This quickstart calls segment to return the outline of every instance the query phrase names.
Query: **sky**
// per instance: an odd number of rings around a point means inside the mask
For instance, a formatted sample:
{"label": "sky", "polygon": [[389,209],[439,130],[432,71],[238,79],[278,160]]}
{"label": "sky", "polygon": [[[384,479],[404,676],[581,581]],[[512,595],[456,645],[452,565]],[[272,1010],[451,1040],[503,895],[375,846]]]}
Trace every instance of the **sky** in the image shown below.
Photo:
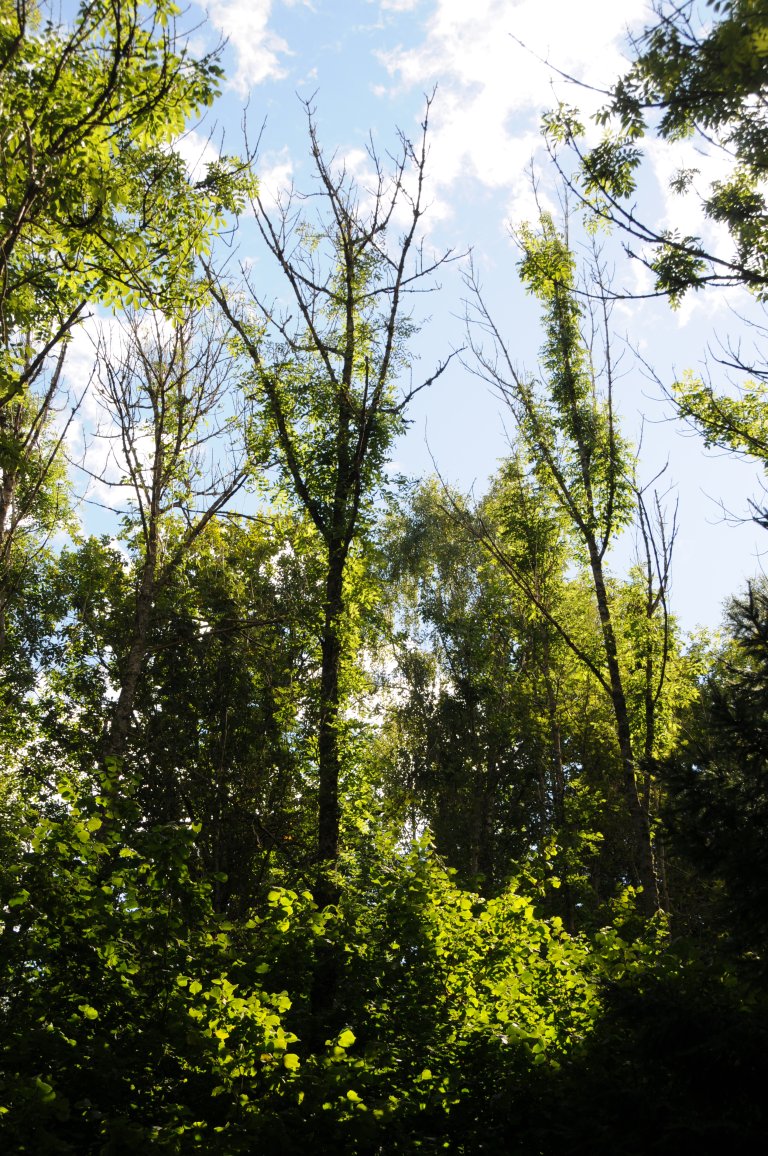
{"label": "sky", "polygon": [[[605,101],[601,93],[627,65],[628,37],[652,17],[642,0],[320,0],[215,0],[206,8],[192,5],[179,21],[196,52],[225,39],[223,96],[203,123],[193,126],[178,146],[198,172],[216,152],[243,153],[243,123],[251,143],[259,141],[256,169],[266,201],[293,182],[300,191],[313,188],[304,102],[312,103],[323,148],[366,186],[368,140],[382,157],[397,148],[397,131],[417,137],[428,94],[434,94],[430,112],[426,245],[436,252],[471,253],[491,311],[521,369],[535,370],[542,336],[536,303],[521,289],[516,272],[517,251],[509,229],[536,217],[532,172],[541,204],[558,209],[555,173],[542,148],[540,115],[561,100],[580,106],[586,119]],[[672,606],[685,628],[718,624],[723,601],[762,568],[765,533],[746,520],[749,498],[761,496],[761,478],[754,465],[702,449],[700,440],[678,422],[662,390],[687,368],[700,372],[709,347],[739,331],[738,313],[755,307],[736,292],[691,297],[676,314],[657,302],[621,302],[610,321],[617,351],[622,352],[617,401],[626,433],[642,446],[639,473],[646,482],[667,465],[659,484],[670,512],[677,502],[679,529],[673,567]],[[480,494],[508,448],[509,417],[499,399],[457,357],[437,384],[414,399],[409,432],[397,446],[392,468],[417,477],[437,469],[444,480]],[[436,364],[465,343],[466,256],[443,267],[435,291],[420,301],[415,318],[421,329],[413,344],[413,378],[429,377]],[[641,192],[650,223],[690,224],[696,200],[670,197],[667,182],[675,169],[692,160],[706,177],[714,162],[687,144],[685,157],[657,141],[651,144]],[[247,218],[240,223],[230,268],[244,261],[259,284],[270,285],[274,275]],[[644,269],[626,258],[618,238],[604,238],[606,258],[618,288],[639,292],[649,287]],[[618,568],[632,555],[626,542],[615,561]]]}

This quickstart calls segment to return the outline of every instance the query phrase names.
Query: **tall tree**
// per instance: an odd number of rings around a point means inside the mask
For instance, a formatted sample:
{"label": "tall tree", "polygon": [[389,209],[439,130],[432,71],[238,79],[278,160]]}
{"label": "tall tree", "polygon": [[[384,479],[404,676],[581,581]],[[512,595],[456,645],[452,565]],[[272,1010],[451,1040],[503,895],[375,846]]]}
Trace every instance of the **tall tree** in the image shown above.
{"label": "tall tree", "polygon": [[[585,206],[592,221],[615,227],[629,255],[645,264],[654,274],[655,290],[676,305],[687,292],[715,286],[745,287],[757,300],[756,310],[763,311],[768,293],[768,205],[765,180],[768,170],[766,97],[768,93],[768,14],[763,3],[752,0],[707,0],[707,4],[655,0],[655,20],[632,43],[632,63],[610,90],[608,102],[596,118],[606,128],[602,141],[588,148],[577,111],[564,105],[545,118],[545,132],[555,161],[570,190]],[[743,339],[723,340],[709,379],[689,372],[671,386],[660,383],[682,415],[704,436],[706,443],[766,461],[765,411],[768,376],[763,319]],[[637,182],[644,169],[644,142],[653,135],[670,144],[690,140],[718,160],[719,175],[708,182],[695,164],[681,164],[669,183],[672,196],[697,197],[700,209],[697,232],[684,233],[657,225],[652,212],[642,208],[643,187]],[[576,156],[575,170],[568,165],[567,156]]]}
{"label": "tall tree", "polygon": [[681,912],[694,932],[705,935],[710,946],[714,927],[725,950],[742,954],[746,968],[764,978],[768,937],[768,858],[763,834],[768,813],[768,591],[764,580],[750,584],[744,594],[732,600],[727,610],[727,636],[700,687],[700,693],[686,715],[682,742],[664,763],[673,851],[682,860],[687,891],[695,893],[693,903]]}
{"label": "tall tree", "polygon": [[[518,448],[503,466],[483,499],[474,503],[434,481],[416,488],[406,509],[393,522],[387,544],[388,571],[394,598],[396,668],[384,673],[385,686],[395,681],[380,745],[384,787],[391,807],[406,826],[428,822],[438,849],[465,883],[492,892],[520,872],[534,870],[547,889],[547,909],[562,915],[570,929],[602,922],[616,891],[632,874],[635,860],[622,787],[616,773],[615,719],[605,690],[583,659],[599,663],[603,643],[591,585],[566,519],[553,493],[532,475],[530,459]],[[684,678],[676,678],[674,695],[670,695],[670,669],[679,659],[654,600],[659,593],[655,582],[649,619],[649,577],[638,566],[627,581],[608,580],[644,805],[656,804],[658,759],[671,749]]]}
{"label": "tall tree", "polygon": [[[120,757],[124,751],[138,685],[147,654],[148,639],[157,597],[210,521],[225,507],[247,478],[240,449],[233,442],[232,417],[224,413],[232,363],[223,336],[215,321],[201,312],[189,313],[181,320],[166,318],[156,312],[128,315],[119,332],[117,349],[102,338],[98,350],[98,394],[110,425],[105,433],[112,443],[108,465],[117,464],[118,476],[110,484],[130,487],[133,515],[128,518],[128,533],[137,547],[136,592],[132,626],[119,672],[118,694],[104,749],[105,757]],[[108,473],[99,480],[111,482]]]}
{"label": "tall tree", "polygon": [[[539,233],[525,227],[520,238],[524,253],[519,267],[524,282],[544,306],[545,344],[542,351],[543,383],[517,372],[508,347],[489,312],[476,279],[470,274],[476,311],[469,335],[479,370],[503,395],[515,418],[521,439],[529,454],[535,475],[556,500],[581,547],[589,571],[602,635],[602,653],[593,656],[527,586],[535,604],[602,687],[611,702],[621,763],[624,803],[632,829],[636,879],[643,885],[643,904],[650,914],[657,909],[659,898],[648,805],[639,781],[639,765],[613,604],[608,577],[606,555],[619,532],[631,522],[637,501],[629,447],[620,434],[613,407],[613,371],[606,315],[603,319],[604,349],[592,351],[581,333],[582,312],[575,293],[575,260],[551,218],[543,214]],[[483,535],[497,558],[519,582],[520,570],[491,537]],[[597,356],[604,358],[605,393],[598,390]],[[482,334],[490,336],[490,349],[483,349]],[[665,610],[664,598],[657,599],[654,609]],[[668,568],[661,573],[665,585]]]}
{"label": "tall tree", "polygon": [[88,301],[114,303],[146,299],[166,304],[180,295],[196,254],[207,245],[210,230],[231,198],[225,189],[234,170],[225,161],[213,167],[202,184],[194,185],[172,143],[189,118],[211,104],[221,72],[216,52],[197,59],[175,32],[176,6],[168,0],[84,0],[68,25],[59,21],[46,3],[35,0],[2,0],[0,7],[0,73],[3,90],[0,125],[0,407],[26,388],[51,350],[82,316]]}
{"label": "tall tree", "polygon": [[520,623],[504,572],[493,566],[469,530],[454,516],[449,496],[432,480],[414,491],[408,508],[390,525],[386,567],[393,591],[399,592],[392,617],[401,624],[396,636],[396,690],[388,711],[387,728],[393,737],[395,773],[388,784],[390,796],[403,798],[403,815],[417,825],[427,820],[438,850],[466,884],[491,892],[506,882],[537,832],[543,842],[546,802],[540,797],[535,754],[538,735],[524,733],[527,722]]}
{"label": "tall tree", "polygon": [[[422,287],[446,257],[426,261],[418,239],[424,203],[428,108],[417,145],[401,134],[401,150],[389,174],[372,149],[373,189],[364,195],[344,168],[336,170],[321,151],[312,111],[308,109],[310,142],[322,209],[314,220],[293,195],[283,202],[274,217],[258,194],[251,203],[262,239],[283,277],[291,306],[282,312],[246,281],[251,295],[247,305],[212,275],[213,293],[237,338],[250,372],[249,389],[263,416],[264,430],[277,449],[283,482],[314,525],[323,545],[325,564],[318,686],[317,760],[318,768],[318,859],[334,862],[339,846],[341,752],[340,737],[343,722],[345,647],[348,563],[371,514],[372,504],[383,483],[387,456],[395,437],[404,427],[404,412],[411,398],[443,372],[444,364],[427,380],[398,393],[396,379],[408,365],[406,342],[415,329],[405,305],[408,294]],[[395,242],[391,237],[403,215],[407,222]]]}
{"label": "tall tree", "polygon": [[56,357],[40,362],[36,371],[28,375],[28,391],[0,408],[0,668],[16,656],[6,654],[7,618],[12,604],[22,593],[27,572],[54,532],[65,525],[70,502],[59,453],[69,424],[56,410],[64,403],[60,387],[67,345],[61,344]]}

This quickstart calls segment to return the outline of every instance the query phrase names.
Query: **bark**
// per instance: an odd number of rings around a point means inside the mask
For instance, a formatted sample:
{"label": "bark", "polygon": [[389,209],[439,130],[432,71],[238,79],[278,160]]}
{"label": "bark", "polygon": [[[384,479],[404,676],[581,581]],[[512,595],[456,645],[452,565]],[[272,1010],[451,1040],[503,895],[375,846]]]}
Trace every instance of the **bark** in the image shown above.
{"label": "bark", "polygon": [[[340,819],[339,790],[340,769],[339,726],[341,709],[340,680],[342,655],[341,622],[344,607],[343,584],[347,550],[331,545],[328,552],[323,632],[321,638],[321,664],[318,742],[318,857],[320,866],[314,896],[321,909],[339,902],[339,887],[327,876],[326,867],[335,865],[338,854]],[[321,1050],[328,1035],[338,1030],[334,1017],[339,980],[339,966],[335,948],[326,943],[320,943],[310,990],[311,1021],[310,1046],[315,1050]]]}
{"label": "bark", "polygon": [[659,909],[659,892],[654,860],[648,811],[639,792],[627,702],[623,684],[613,623],[600,554],[595,540],[588,542],[589,556],[602,632],[609,679],[610,693],[622,766],[622,784],[632,829],[637,878],[642,887],[642,905],[647,914],[653,914]]}
{"label": "bark", "polygon": [[562,739],[556,691],[552,679],[552,664],[549,635],[545,629],[542,644],[542,672],[545,691],[546,706],[549,725],[552,763],[551,768],[551,777],[554,821],[557,827],[562,827],[565,820],[564,802],[565,798],[565,776],[562,751]]}
{"label": "bark", "polygon": [[338,853],[340,809],[339,804],[340,755],[339,748],[340,694],[340,677],[342,650],[340,631],[344,603],[343,596],[343,581],[346,558],[343,551],[330,549],[329,553],[323,630],[321,640],[321,665],[318,745],[319,804],[318,823],[318,856],[321,862],[334,862]]}
{"label": "bark", "polygon": [[[551,675],[551,661],[549,639],[545,633],[543,649],[545,689],[550,732],[551,756],[551,774],[554,824],[556,836],[559,842],[565,830],[565,774],[562,747],[562,732],[560,726],[557,697]],[[572,888],[566,878],[560,882],[565,925],[568,931],[574,933],[576,924]]]}
{"label": "bark", "polygon": [[7,607],[12,595],[8,565],[10,557],[11,539],[10,521],[17,470],[4,470],[0,490],[0,662],[3,661],[6,645],[7,619]]}
{"label": "bark", "polygon": [[483,876],[486,888],[494,877],[495,855],[492,820],[499,776],[497,759],[489,755],[479,782],[475,783],[473,800],[471,866],[472,876]]}
{"label": "bark", "polygon": [[103,753],[105,759],[120,759],[124,754],[132,722],[134,704],[147,655],[149,634],[156,590],[156,571],[154,558],[149,556],[145,559],[137,596],[129,648],[120,673],[120,688],[114,712],[105,739]]}

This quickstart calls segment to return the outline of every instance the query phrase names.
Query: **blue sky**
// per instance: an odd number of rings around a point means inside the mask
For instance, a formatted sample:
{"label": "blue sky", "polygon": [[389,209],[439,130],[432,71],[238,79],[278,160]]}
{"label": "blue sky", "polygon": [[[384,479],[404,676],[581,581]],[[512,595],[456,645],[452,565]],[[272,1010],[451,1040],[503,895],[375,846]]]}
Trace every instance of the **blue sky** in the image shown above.
{"label": "blue sky", "polygon": [[[600,95],[558,79],[542,58],[589,85],[608,87],[626,61],[628,31],[640,29],[651,13],[641,0],[371,0],[215,0],[207,8],[192,6],[180,20],[197,52],[226,37],[224,91],[213,112],[178,145],[192,166],[212,157],[223,135],[225,152],[242,152],[241,123],[245,114],[251,139],[261,136],[257,169],[266,198],[291,182],[305,190],[312,179],[302,99],[313,99],[323,147],[365,182],[368,133],[381,154],[397,146],[396,128],[417,135],[426,93],[437,87],[431,118],[428,176],[431,206],[425,222],[428,243],[437,250],[472,251],[491,309],[521,366],[534,370],[541,338],[535,303],[522,292],[515,273],[516,252],[508,228],[536,215],[529,171],[532,159],[544,204],[557,205],[557,189],[539,138],[540,113],[561,99],[580,106],[587,116],[601,104]],[[723,600],[759,569],[764,533],[750,524],[732,527],[723,520],[718,500],[737,516],[747,513],[747,499],[760,491],[755,466],[702,450],[699,438],[686,436],[633,349],[668,383],[684,368],[698,369],[714,332],[734,332],[733,310],[754,308],[737,294],[690,299],[675,315],[658,303],[622,303],[611,321],[617,345],[625,350],[617,397],[628,434],[637,440],[644,423],[641,475],[648,480],[668,460],[664,486],[673,483],[679,503],[680,530],[674,566],[673,607],[687,627],[717,624]],[[433,470],[432,458],[447,481],[480,491],[506,449],[505,416],[499,400],[455,360],[445,378],[413,403],[410,432],[397,447],[395,467],[414,476]],[[464,342],[462,263],[445,268],[438,290],[422,301],[414,374],[428,376],[437,361]],[[696,203],[675,201],[668,196],[667,181],[681,158],[666,146],[653,145],[642,190],[643,209],[652,220],[689,224]],[[265,286],[273,276],[247,218],[237,234],[238,255]],[[617,284],[638,291],[648,286],[641,268],[626,259],[616,238],[605,241]],[[627,543],[615,561],[619,568],[632,552]],[[705,176],[712,161],[694,154]]]}

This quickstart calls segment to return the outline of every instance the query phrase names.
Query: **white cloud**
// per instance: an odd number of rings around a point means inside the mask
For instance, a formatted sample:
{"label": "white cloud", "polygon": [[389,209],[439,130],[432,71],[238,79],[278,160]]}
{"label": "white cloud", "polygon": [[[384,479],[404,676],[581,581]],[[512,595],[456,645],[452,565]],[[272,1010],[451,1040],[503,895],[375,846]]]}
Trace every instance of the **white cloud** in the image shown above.
{"label": "white cloud", "polygon": [[[702,196],[706,195],[714,181],[725,179],[733,169],[733,160],[721,150],[705,151],[700,140],[690,139],[671,142],[649,137],[643,145],[659,185],[663,201],[662,212],[656,227],[676,230],[683,234],[706,235],[706,243],[722,246],[729,239],[726,226],[705,219],[702,207]],[[695,171],[689,189],[683,194],[671,190],[671,181],[680,170]]]}
{"label": "white cloud", "polygon": [[[394,228],[407,230],[412,223],[413,203],[417,195],[417,172],[411,164],[406,164],[400,178],[400,188],[396,189],[393,177],[394,165],[388,165],[386,156],[379,154],[378,159],[383,171],[383,182],[380,192],[383,203],[396,202],[391,219]],[[372,158],[367,149],[352,148],[337,159],[337,168],[343,169],[357,189],[359,210],[363,217],[373,212],[379,192],[379,178]],[[428,218],[420,235],[425,238],[438,223],[452,216],[451,205],[435,193],[434,182],[430,180],[426,198],[429,207]],[[393,148],[393,157],[400,154]],[[431,175],[431,159],[428,167]]]}
{"label": "white cloud", "polygon": [[199,180],[204,176],[207,166],[218,160],[219,153],[212,143],[211,138],[203,135],[195,130],[188,130],[174,141],[173,148],[184,160],[189,176],[193,180]]}
{"label": "white cloud", "polygon": [[213,0],[208,11],[211,21],[229,41],[236,54],[237,70],[231,81],[232,87],[242,96],[246,96],[252,87],[268,80],[280,79],[286,75],[280,58],[290,53],[288,43],[268,26],[272,8],[272,0]]}
{"label": "white cloud", "polygon": [[650,14],[645,0],[593,0],[581,5],[554,0],[472,0],[436,0],[423,43],[414,49],[399,48],[381,56],[395,84],[406,89],[439,87],[432,118],[430,177],[439,185],[450,186],[466,175],[492,189],[509,189],[511,211],[526,200],[529,178],[526,169],[533,152],[540,146],[539,121],[541,113],[562,99],[579,105],[587,115],[605,99],[583,88],[575,89],[553,73],[540,57],[587,84],[608,86],[627,64],[621,54],[628,26]]}
{"label": "white cloud", "polygon": [[[733,160],[722,150],[710,149],[698,138],[671,142],[649,137],[644,143],[651,170],[658,184],[660,199],[657,218],[650,222],[658,231],[671,230],[682,236],[697,236],[702,238],[705,249],[715,254],[728,255],[734,250],[726,224],[707,219],[703,210],[703,198],[707,196],[713,182],[726,179],[733,168]],[[676,315],[679,327],[687,326],[694,318],[705,317],[712,322],[737,304],[743,291],[736,287],[716,293],[686,293]],[[684,193],[674,192],[670,183],[680,170],[696,170],[690,185]]]}
{"label": "white cloud", "polygon": [[267,209],[274,209],[290,191],[293,181],[293,163],[288,148],[284,148],[278,152],[269,152],[260,157],[257,168],[259,184],[259,194],[262,202]]}

